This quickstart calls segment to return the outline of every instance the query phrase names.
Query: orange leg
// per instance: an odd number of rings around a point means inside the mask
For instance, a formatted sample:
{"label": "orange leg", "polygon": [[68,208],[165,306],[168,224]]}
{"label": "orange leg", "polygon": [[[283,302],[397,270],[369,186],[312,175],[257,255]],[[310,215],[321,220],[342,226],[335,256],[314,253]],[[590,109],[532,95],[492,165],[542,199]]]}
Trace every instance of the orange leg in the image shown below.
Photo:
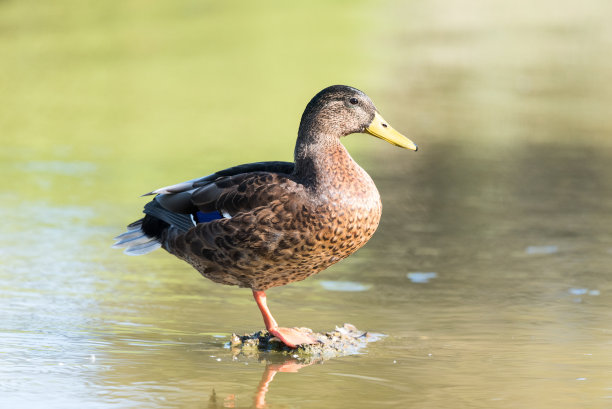
{"label": "orange leg", "polygon": [[285,328],[279,327],[272,315],[267,305],[265,291],[257,291],[253,290],[253,296],[260,310],[266,326],[266,329],[274,336],[278,338],[286,345],[291,348],[295,348],[299,345],[306,344],[312,344],[316,342],[316,340],[308,334],[301,332],[294,328]]}

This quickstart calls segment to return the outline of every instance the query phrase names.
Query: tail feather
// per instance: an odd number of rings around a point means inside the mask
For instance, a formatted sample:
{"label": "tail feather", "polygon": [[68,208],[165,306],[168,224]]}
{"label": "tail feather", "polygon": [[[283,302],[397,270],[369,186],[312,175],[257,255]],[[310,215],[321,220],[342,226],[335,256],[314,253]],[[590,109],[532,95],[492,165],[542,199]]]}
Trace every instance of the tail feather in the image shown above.
{"label": "tail feather", "polygon": [[[144,210],[146,214],[177,228],[182,231],[185,232],[192,228],[196,224],[190,215],[177,213],[167,210],[159,204],[155,199],[145,205]],[[147,231],[149,226],[146,226],[148,219],[145,222],[144,230]]]}
{"label": "tail feather", "polygon": [[139,230],[142,226],[144,219],[144,218],[131,223],[127,227],[128,232],[130,231]]}
{"label": "tail feather", "polygon": [[143,229],[143,224],[144,218],[134,222],[127,226],[127,231],[115,237],[116,242],[111,248],[125,248],[124,253],[128,255],[142,255],[153,251],[162,246],[158,238],[159,237],[151,237],[147,235]]}
{"label": "tail feather", "polygon": [[161,247],[161,243],[156,239],[150,239],[149,241],[136,245],[130,246],[124,250],[124,254],[128,255],[132,255],[134,256],[146,254],[155,250]]}
{"label": "tail feather", "polygon": [[115,237],[114,236],[114,240],[120,241],[129,239],[140,236],[144,233],[143,232],[140,228],[136,230],[129,230]]}
{"label": "tail feather", "polygon": [[151,237],[148,237],[145,233],[141,231],[131,232],[130,231],[130,235],[116,242],[112,247],[115,248],[124,248],[128,247],[133,246],[147,242],[151,240]]}
{"label": "tail feather", "polygon": [[155,199],[145,205],[144,210],[146,214],[144,218],[134,222],[127,226],[127,231],[115,237],[116,243],[111,247],[116,248],[125,248],[124,253],[130,255],[139,255],[146,254],[155,250],[160,247],[167,231],[171,226],[183,232],[187,231],[195,225],[195,221],[191,215],[172,212],[164,208]]}

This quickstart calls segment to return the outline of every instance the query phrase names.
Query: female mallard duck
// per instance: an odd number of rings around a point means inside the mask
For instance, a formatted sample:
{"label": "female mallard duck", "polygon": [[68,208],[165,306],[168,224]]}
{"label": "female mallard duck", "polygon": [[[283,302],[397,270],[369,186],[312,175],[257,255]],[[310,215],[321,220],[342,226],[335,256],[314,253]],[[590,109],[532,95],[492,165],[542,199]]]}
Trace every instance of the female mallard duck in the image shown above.
{"label": "female mallard duck", "polygon": [[145,254],[160,247],[189,263],[205,277],[219,283],[250,288],[261,312],[268,331],[290,347],[315,342],[312,338],[296,329],[279,327],[267,307],[264,290],[304,279],[347,257],[365,244],[375,232],[381,216],[381,204],[379,194],[371,178],[352,158],[340,142],[341,137],[354,133],[367,133],[404,148],[416,150],[418,146],[389,126],[381,116],[368,96],[353,87],[337,85],[322,90],[308,104],[302,116],[294,153],[295,162],[260,162],[236,166],[201,178],[158,189],[146,195],[157,195],[144,208],[145,217],[129,225],[127,232],[117,237],[116,247],[126,247],[125,253],[132,255]]}

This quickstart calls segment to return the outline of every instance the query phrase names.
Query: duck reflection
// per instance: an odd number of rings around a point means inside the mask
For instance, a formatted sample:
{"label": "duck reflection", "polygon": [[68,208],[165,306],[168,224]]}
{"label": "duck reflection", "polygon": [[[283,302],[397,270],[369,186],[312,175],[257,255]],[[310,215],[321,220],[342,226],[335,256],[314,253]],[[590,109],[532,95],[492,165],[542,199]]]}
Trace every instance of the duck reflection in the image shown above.
{"label": "duck reflection", "polygon": [[[294,358],[289,358],[282,362],[267,363],[264,370],[260,381],[255,391],[253,403],[249,408],[255,408],[259,409],[268,407],[266,403],[266,395],[275,376],[280,372],[291,372],[295,373],[304,367],[312,365],[316,363],[320,363],[322,359],[313,360],[307,363],[301,362]],[[207,409],[230,408],[241,408],[236,405],[236,399],[234,394],[228,394],[221,403],[213,389]]]}
{"label": "duck reflection", "polygon": [[301,368],[312,365],[319,361],[315,361],[307,363],[301,363],[294,359],[290,359],[282,363],[268,363],[266,366],[256,391],[254,405],[258,409],[266,407],[265,399],[271,383],[278,372],[298,372]]}

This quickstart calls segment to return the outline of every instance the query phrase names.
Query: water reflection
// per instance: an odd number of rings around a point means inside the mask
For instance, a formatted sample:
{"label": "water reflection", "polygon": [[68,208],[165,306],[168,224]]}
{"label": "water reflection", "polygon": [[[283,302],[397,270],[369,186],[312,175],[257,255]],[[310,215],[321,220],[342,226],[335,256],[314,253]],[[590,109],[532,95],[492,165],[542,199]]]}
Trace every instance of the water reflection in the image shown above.
{"label": "water reflection", "polygon": [[211,409],[224,408],[237,408],[244,407],[261,409],[269,407],[266,402],[266,396],[275,377],[279,372],[286,372],[295,373],[307,366],[313,365],[316,362],[307,363],[307,364],[298,362],[296,359],[288,358],[285,362],[279,363],[268,363],[266,364],[260,381],[256,389],[253,400],[253,404],[248,406],[238,406],[236,400],[236,394],[225,395],[221,403],[214,389],[210,397],[207,408]]}
{"label": "water reflection", "polygon": [[290,359],[282,363],[267,363],[260,382],[258,386],[255,398],[255,406],[257,409],[266,407],[266,395],[270,387],[270,385],[277,373],[282,372],[288,372],[295,373],[304,367],[314,364],[314,362],[308,363],[309,364],[300,363],[296,360]]}

